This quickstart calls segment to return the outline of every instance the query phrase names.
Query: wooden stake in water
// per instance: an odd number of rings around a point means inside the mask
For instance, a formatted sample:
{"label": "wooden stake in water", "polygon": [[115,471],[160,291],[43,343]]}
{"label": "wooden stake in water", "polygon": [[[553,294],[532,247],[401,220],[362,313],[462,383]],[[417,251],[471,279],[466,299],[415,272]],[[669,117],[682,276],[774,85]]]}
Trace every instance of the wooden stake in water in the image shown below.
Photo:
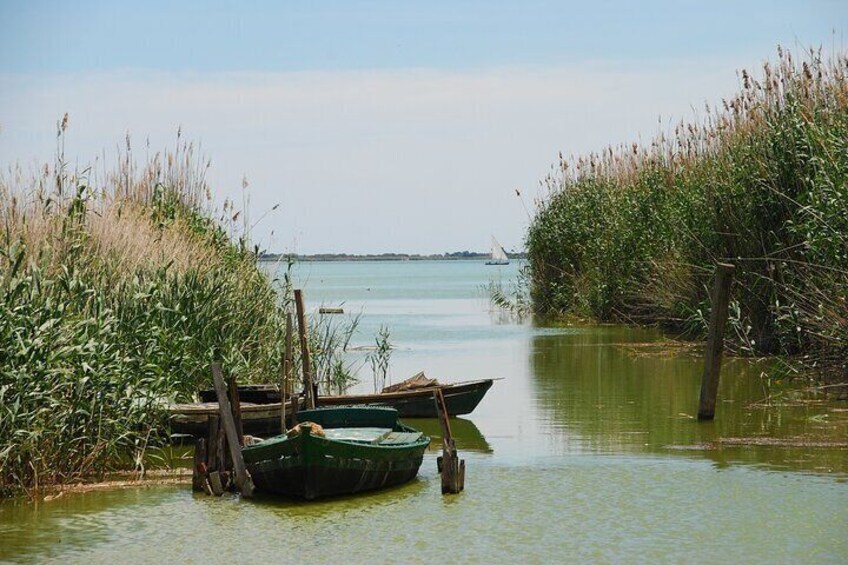
{"label": "wooden stake in water", "polygon": [[443,442],[442,456],[437,459],[438,470],[441,474],[441,486],[442,494],[455,494],[464,490],[465,467],[465,461],[459,459],[455,443],[450,430],[449,416],[441,387],[435,389],[433,393],[440,422],[442,428]]}
{"label": "wooden stake in water", "polygon": [[304,383],[306,390],[308,407],[314,409],[316,405],[315,392],[312,375],[310,354],[309,354],[304,302],[302,290],[295,288],[294,293],[299,332]]}
{"label": "wooden stake in water", "polygon": [[233,463],[236,479],[236,485],[243,496],[249,497],[253,496],[254,486],[252,480],[246,469],[239,444],[236,426],[227,393],[227,387],[224,380],[220,364],[212,363],[212,369],[214,384],[219,404],[219,411]]}
{"label": "wooden stake in water", "polygon": [[285,349],[280,390],[281,402],[281,433],[286,433],[286,405],[288,397],[288,384],[290,381],[293,362],[293,326],[291,313],[287,314],[285,341]]}
{"label": "wooden stake in water", "polygon": [[723,351],[725,326],[728,316],[728,310],[731,284],[734,265],[723,263],[718,263],[712,293],[712,305],[706,350],[704,371],[701,384],[698,420],[710,420],[714,418]]}

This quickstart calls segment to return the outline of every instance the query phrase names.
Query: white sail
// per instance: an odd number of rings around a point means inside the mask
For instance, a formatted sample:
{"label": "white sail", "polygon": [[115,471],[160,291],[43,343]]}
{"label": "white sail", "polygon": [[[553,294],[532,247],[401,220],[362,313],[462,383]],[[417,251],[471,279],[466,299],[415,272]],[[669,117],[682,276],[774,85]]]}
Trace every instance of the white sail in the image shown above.
{"label": "white sail", "polygon": [[495,238],[496,237],[492,236],[491,260],[487,262],[487,264],[498,265],[509,264],[509,260],[507,255],[504,249]]}

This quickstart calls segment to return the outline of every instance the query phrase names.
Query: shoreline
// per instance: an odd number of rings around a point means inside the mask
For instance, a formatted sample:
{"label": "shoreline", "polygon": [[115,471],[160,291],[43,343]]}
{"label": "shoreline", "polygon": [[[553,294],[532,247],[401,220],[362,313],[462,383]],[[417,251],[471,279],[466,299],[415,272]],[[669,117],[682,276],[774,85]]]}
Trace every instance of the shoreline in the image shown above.
{"label": "shoreline", "polygon": [[[464,260],[479,261],[491,260],[490,254],[485,253],[452,254],[434,255],[402,254],[391,253],[381,254],[365,254],[361,255],[333,254],[297,255],[289,254],[264,253],[257,258],[261,262],[274,262],[290,260],[294,262],[340,262],[391,261],[460,261]],[[511,260],[522,260],[526,258],[526,253],[510,253],[507,257]]]}
{"label": "shoreline", "polygon": [[42,486],[32,490],[21,490],[19,496],[5,498],[3,502],[10,502],[16,499],[35,503],[56,501],[68,495],[142,487],[175,486],[191,484],[192,474],[192,469],[179,467],[178,468],[149,470],[140,478],[135,472],[119,471],[109,474],[101,480],[89,481],[82,479],[72,483],[60,483]]}

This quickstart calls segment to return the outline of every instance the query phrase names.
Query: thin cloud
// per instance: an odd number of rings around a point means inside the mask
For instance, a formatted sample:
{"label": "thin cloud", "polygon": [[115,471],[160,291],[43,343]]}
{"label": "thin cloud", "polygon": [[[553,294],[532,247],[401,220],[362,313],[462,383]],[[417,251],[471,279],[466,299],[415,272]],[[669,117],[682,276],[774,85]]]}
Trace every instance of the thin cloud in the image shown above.
{"label": "thin cloud", "polygon": [[464,72],[425,69],[327,72],[221,73],[117,72],[48,76],[0,75],[0,164],[50,160],[55,144],[53,123],[66,111],[72,116],[69,151],[84,162],[120,143],[127,131],[140,143],[149,138],[153,149],[171,144],[178,126],[189,139],[201,140],[205,153],[213,158],[212,180],[220,198],[229,197],[241,202],[241,178],[249,177],[253,218],[281,202],[281,210],[267,216],[252,235],[268,246],[272,229],[276,232],[275,248],[291,247],[296,240],[299,251],[378,252],[396,250],[424,252],[485,248],[491,231],[508,247],[520,247],[527,216],[514,191],[517,187],[530,197],[558,153],[584,152],[656,133],[659,117],[691,117],[693,108],[733,92],[736,82],[733,62],[685,62],[638,69],[589,64],[555,68],[503,68]]}

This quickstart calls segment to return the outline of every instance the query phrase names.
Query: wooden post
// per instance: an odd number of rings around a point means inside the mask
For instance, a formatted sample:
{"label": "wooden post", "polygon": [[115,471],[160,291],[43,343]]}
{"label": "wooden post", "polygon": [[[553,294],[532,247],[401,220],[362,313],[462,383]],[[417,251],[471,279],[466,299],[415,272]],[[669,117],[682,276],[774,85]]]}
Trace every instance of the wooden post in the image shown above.
{"label": "wooden post", "polygon": [[730,264],[718,263],[711,298],[712,304],[705,357],[705,363],[700,392],[700,397],[698,413],[698,420],[714,420],[715,410],[723,351],[725,326],[728,316],[728,311],[732,274],[735,267]]}
{"label": "wooden post", "polygon": [[300,341],[304,384],[307,396],[307,406],[314,409],[316,405],[315,392],[313,385],[310,354],[309,354],[304,302],[303,297],[302,290],[296,289],[294,293]]}
{"label": "wooden post", "polygon": [[207,433],[206,442],[207,454],[206,459],[208,470],[214,470],[218,469],[217,462],[218,431],[219,425],[219,421],[218,417],[214,415],[210,415],[207,419]]}
{"label": "wooden post", "polygon": [[208,471],[206,460],[206,440],[203,438],[198,438],[195,443],[193,463],[192,485],[193,491],[205,491],[204,484],[206,480],[206,475]]}
{"label": "wooden post", "polygon": [[241,415],[240,402],[238,389],[235,377],[230,377],[228,384],[228,397],[231,405],[233,417],[236,427],[238,442],[240,446],[244,446],[244,436]]}
{"label": "wooden post", "polygon": [[441,482],[442,494],[455,494],[464,491],[465,461],[459,459],[454,440],[451,433],[447,410],[442,390],[440,387],[434,390],[433,394],[443,434],[443,447],[442,456],[437,459],[437,466],[441,475]]}
{"label": "wooden post", "polygon": [[216,450],[217,459],[216,462],[216,470],[223,475],[232,469],[232,458],[228,452],[227,445],[227,439],[225,431],[221,425],[220,427],[220,418],[219,421],[219,426],[217,431],[216,440],[217,445]]}
{"label": "wooden post", "polygon": [[281,434],[285,434],[287,430],[286,423],[286,412],[287,392],[288,384],[290,380],[293,362],[293,329],[292,316],[288,312],[286,323],[285,349],[280,390],[281,402]]}
{"label": "wooden post", "polygon": [[227,397],[227,392],[220,364],[212,363],[212,370],[215,388],[219,403],[219,411],[226,435],[227,441],[233,461],[237,487],[243,496],[248,497],[253,496],[254,486],[252,480],[246,469],[239,444],[235,423],[233,419],[232,410]]}

